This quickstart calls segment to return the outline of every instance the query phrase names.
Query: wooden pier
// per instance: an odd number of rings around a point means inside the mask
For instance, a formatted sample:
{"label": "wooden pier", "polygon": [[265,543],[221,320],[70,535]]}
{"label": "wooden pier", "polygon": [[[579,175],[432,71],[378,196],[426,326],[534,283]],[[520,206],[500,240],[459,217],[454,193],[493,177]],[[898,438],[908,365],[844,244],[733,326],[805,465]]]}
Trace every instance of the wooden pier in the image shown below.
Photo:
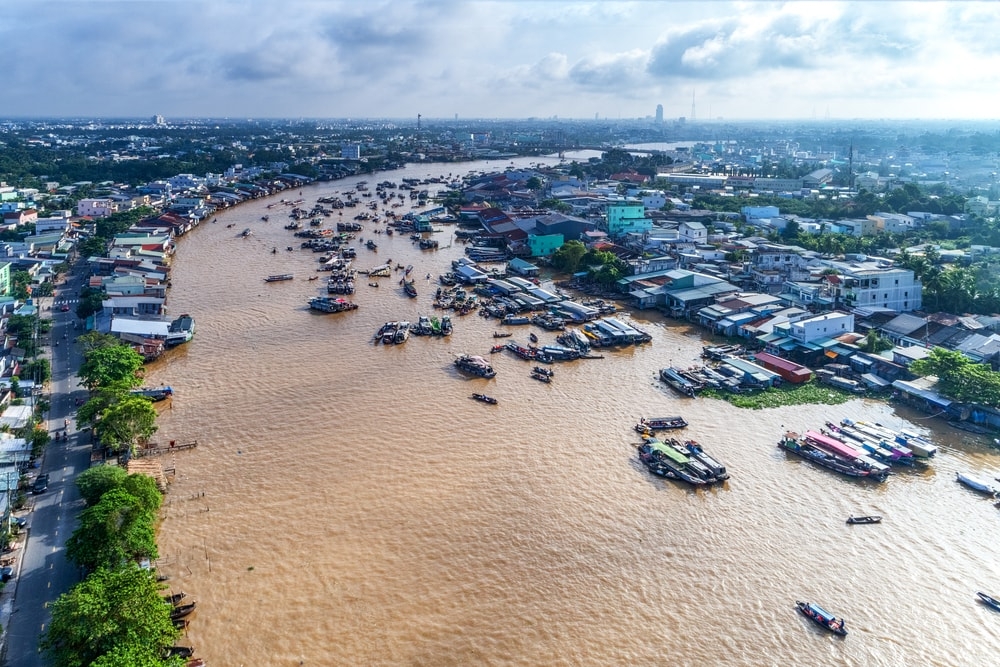
{"label": "wooden pier", "polygon": [[198,444],[197,440],[189,442],[181,443],[174,441],[170,441],[168,445],[163,445],[156,443],[149,443],[136,449],[134,456],[140,458],[151,456],[156,456],[168,453],[196,448]]}

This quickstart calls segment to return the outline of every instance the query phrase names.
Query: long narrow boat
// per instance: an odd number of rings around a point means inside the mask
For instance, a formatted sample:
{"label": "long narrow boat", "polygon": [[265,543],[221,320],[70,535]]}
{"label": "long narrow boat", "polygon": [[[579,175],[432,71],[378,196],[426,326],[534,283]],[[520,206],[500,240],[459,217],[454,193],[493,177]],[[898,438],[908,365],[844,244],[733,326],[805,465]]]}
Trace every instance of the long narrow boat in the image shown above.
{"label": "long narrow boat", "polygon": [[1000,600],[996,599],[989,595],[984,592],[978,591],[977,595],[981,601],[996,610],[1000,612]]}
{"label": "long narrow boat", "polygon": [[778,446],[786,451],[797,455],[813,463],[851,477],[866,478],[870,476],[870,470],[820,450],[807,442],[796,433],[789,431],[778,441]]}
{"label": "long narrow boat", "polygon": [[667,384],[676,391],[685,396],[694,397],[697,387],[692,382],[681,376],[677,369],[671,367],[667,367],[660,370],[659,376],[661,380]]}
{"label": "long narrow boat", "polygon": [[810,430],[805,433],[804,438],[807,443],[820,450],[849,462],[853,466],[869,471],[868,476],[881,481],[885,479],[890,471],[888,466],[871,458],[856,448],[849,445],[842,441],[822,433]]}
{"label": "long narrow boat", "polygon": [[497,399],[493,397],[483,394],[479,393],[475,393],[471,395],[472,399],[482,402],[494,405],[498,403]]}
{"label": "long narrow boat", "polygon": [[275,282],[293,280],[294,277],[293,274],[273,274],[275,275],[270,275],[264,278],[265,282]]}
{"label": "long narrow boat", "polygon": [[993,497],[997,494],[997,490],[988,482],[974,476],[963,473],[957,472],[956,477],[957,481],[974,490]]}
{"label": "long narrow boat", "polygon": [[640,418],[640,425],[652,430],[666,430],[683,428],[687,426],[688,422],[681,416],[669,416],[667,417]]}
{"label": "long narrow boat", "polygon": [[696,486],[706,485],[706,481],[688,472],[685,464],[679,463],[677,458],[672,456],[668,450],[668,446],[658,440],[652,439],[639,446],[639,458],[647,467],[653,473],[667,478],[680,480]]}
{"label": "long narrow boat", "polygon": [[866,515],[858,516],[850,515],[845,523],[852,524],[871,524],[880,523],[883,517],[876,515]]}
{"label": "long narrow boat", "polygon": [[846,636],[847,632],[844,620],[839,619],[829,612],[814,603],[808,602],[797,601],[796,605],[799,611],[805,616],[823,628],[839,636]]}
{"label": "long narrow boat", "polygon": [[683,444],[686,451],[696,460],[706,467],[710,471],[717,481],[723,481],[729,479],[730,476],[723,464],[707,453],[697,441],[691,440],[686,440]]}

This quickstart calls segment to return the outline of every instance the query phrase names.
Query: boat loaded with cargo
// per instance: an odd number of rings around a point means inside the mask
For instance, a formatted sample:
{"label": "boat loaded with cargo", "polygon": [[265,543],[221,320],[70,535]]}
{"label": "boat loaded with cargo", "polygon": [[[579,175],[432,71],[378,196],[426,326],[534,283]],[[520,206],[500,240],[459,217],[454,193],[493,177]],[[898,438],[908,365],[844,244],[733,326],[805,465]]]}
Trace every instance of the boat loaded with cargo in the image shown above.
{"label": "boat loaded with cargo", "polygon": [[842,446],[834,446],[821,434],[810,430],[803,436],[788,430],[779,441],[778,446],[786,451],[797,455],[813,463],[851,477],[866,478],[884,482],[888,474],[888,467],[883,464],[873,467],[872,462],[877,463],[870,458],[866,460],[855,450]]}

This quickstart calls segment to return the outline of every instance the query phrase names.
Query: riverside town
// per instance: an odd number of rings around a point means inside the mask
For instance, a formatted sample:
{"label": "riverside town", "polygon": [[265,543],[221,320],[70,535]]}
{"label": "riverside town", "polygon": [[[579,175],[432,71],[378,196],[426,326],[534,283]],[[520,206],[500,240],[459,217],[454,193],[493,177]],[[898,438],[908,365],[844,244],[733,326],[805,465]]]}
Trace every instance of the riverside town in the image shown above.
{"label": "riverside town", "polygon": [[[447,595],[472,609],[485,589],[504,599],[505,570],[525,567],[510,550],[498,569],[491,550],[511,542],[548,559],[545,569],[590,578],[590,567],[531,528],[531,513],[588,508],[570,519],[603,560],[634,560],[682,577],[700,553],[663,535],[689,511],[713,543],[746,526],[728,515],[751,506],[762,524],[799,509],[815,544],[854,555],[831,554],[822,566],[833,568],[864,553],[896,550],[902,570],[929,576],[963,551],[930,566],[903,546],[936,532],[914,516],[955,510],[968,532],[996,535],[1000,458],[1000,136],[975,124],[901,122],[846,129],[833,123],[735,123],[532,121],[214,121],[155,117],[147,120],[0,120],[1,472],[0,619],[7,665],[39,652],[54,665],[109,665],[130,650],[169,666],[264,664],[251,618],[270,647],[334,605],[338,625],[312,628],[274,664],[350,664],[352,660],[309,635],[361,633],[344,614],[370,619],[388,635],[397,620],[387,590],[416,588],[429,569],[455,567],[465,548],[489,575]],[[894,609],[869,590],[795,583],[796,574],[766,568],[754,586],[783,588],[773,622],[846,643],[879,633]],[[976,587],[1000,586],[987,566],[978,582],[959,578],[957,597],[935,600],[935,612],[977,624]],[[135,627],[123,616],[97,642],[91,632],[111,599],[128,599]],[[438,543],[447,515],[480,494],[492,499],[460,522],[462,535]],[[603,526],[605,497],[637,510],[628,530]],[[496,506],[518,492],[533,497],[519,520]],[[293,514],[327,537],[291,538]],[[514,652],[497,663],[558,663]],[[266,521],[244,519],[240,507],[260,502]],[[286,568],[307,575],[323,595],[308,592]],[[834,609],[794,600],[811,592]],[[280,617],[253,616],[247,599]],[[408,592],[398,613],[418,615]],[[411,662],[440,662],[431,654],[406,654]],[[393,542],[395,532],[412,533],[410,547]],[[391,500],[413,484],[424,492]]]}

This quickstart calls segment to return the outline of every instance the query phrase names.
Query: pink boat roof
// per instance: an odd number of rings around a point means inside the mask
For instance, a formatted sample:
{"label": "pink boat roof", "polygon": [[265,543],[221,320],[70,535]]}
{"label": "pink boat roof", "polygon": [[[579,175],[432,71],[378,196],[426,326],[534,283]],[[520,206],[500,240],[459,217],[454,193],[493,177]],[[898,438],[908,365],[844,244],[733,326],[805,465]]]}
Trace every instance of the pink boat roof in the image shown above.
{"label": "pink boat roof", "polygon": [[815,431],[810,431],[805,432],[805,438],[832,453],[852,459],[857,459],[862,457],[863,453],[836,439]]}

